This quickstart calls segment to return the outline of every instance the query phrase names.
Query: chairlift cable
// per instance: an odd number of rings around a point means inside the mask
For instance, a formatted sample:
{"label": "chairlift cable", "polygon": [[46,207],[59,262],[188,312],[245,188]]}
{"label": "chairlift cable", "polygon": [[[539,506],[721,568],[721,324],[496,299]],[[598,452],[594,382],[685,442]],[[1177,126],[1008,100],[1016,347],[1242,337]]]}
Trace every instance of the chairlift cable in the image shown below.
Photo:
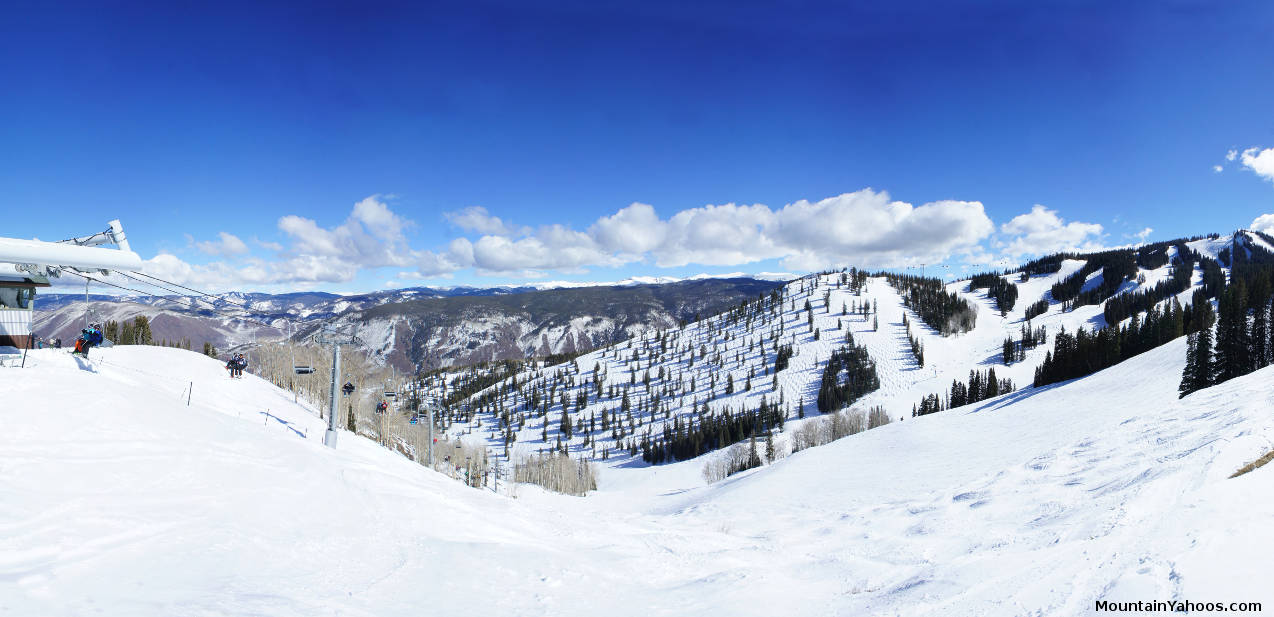
{"label": "chairlift cable", "polygon": [[[215,294],[203,291],[140,272],[127,272],[115,270],[114,272],[143,284],[147,284],[170,293],[180,296],[184,295],[164,285],[187,291],[208,298],[217,298],[232,306],[248,311],[252,310],[250,305],[234,302],[224,297],[228,292],[221,294]],[[208,310],[236,319],[262,325],[273,329],[282,331],[283,329],[276,325],[266,323],[250,318],[237,315],[218,309],[214,306]],[[294,326],[303,327],[309,324],[287,317],[278,317],[280,321],[288,322]],[[138,279],[132,275],[142,276],[159,282],[163,285]],[[326,322],[318,322],[323,327],[332,327]]]}
{"label": "chairlift cable", "polygon": [[[246,304],[240,304],[224,297],[228,292],[220,294],[214,294],[196,289],[151,275],[140,272],[133,272],[135,274],[164,283],[165,284],[203,296],[213,298],[218,298],[230,305],[239,307],[245,310],[251,310],[250,306]],[[280,317],[281,320],[290,322],[301,327],[307,325],[306,323],[297,321],[286,317]],[[331,326],[326,322],[319,322],[326,326]]]}
{"label": "chairlift cable", "polygon": [[[155,297],[154,294],[141,290],[117,284],[98,278],[75,272],[66,271],[64,272],[106,285],[145,296]],[[188,308],[199,310],[208,310],[231,318],[264,326],[277,330],[278,327],[258,320],[229,313],[215,309],[204,309],[194,304],[195,299],[183,298],[193,303]],[[158,299],[176,304],[180,303],[178,299],[158,295]],[[155,284],[133,279],[166,291],[172,291]],[[125,276],[124,272],[113,271]]]}
{"label": "chairlift cable", "polygon": [[[205,309],[195,304],[196,299],[181,297],[177,298],[157,296],[146,291],[113,283],[100,278],[90,276],[76,272],[68,271],[63,272],[112,287],[144,296],[157,297],[161,300],[176,304],[184,308],[189,308],[197,310],[207,310],[232,319],[259,325],[275,330],[282,330],[277,326],[247,317],[215,309]],[[153,283],[132,279],[166,291],[172,291]],[[182,304],[182,299],[191,302],[189,306]],[[122,275],[127,276],[124,272],[116,272]]]}

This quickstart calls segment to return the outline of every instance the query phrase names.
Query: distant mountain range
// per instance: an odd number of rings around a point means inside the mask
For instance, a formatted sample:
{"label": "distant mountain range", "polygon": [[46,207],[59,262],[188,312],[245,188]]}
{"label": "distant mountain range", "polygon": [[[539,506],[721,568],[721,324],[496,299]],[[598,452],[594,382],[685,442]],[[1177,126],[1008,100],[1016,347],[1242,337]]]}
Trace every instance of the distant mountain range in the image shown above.
{"label": "distant mountain range", "polygon": [[542,289],[543,284],[514,287],[421,287],[348,295],[319,292],[300,292],[277,294],[236,292],[210,297],[191,295],[117,296],[90,294],[86,305],[84,294],[41,294],[37,299],[34,332],[47,339],[73,340],[88,318],[93,322],[124,321],[143,315],[149,319],[155,342],[188,340],[197,347],[208,341],[222,350],[261,341],[304,338],[323,323],[352,324],[368,350],[402,370],[460,365],[483,361],[583,351],[624,339],[631,334],[714,313],[777,287],[783,283],[747,277],[729,278],[696,277],[688,280],[637,278],[616,283]]}

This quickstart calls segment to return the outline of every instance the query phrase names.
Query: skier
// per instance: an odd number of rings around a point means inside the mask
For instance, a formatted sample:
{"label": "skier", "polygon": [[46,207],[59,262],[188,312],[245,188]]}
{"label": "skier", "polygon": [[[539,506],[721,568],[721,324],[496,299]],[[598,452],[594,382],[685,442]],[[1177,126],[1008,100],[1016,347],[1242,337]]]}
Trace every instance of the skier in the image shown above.
{"label": "skier", "polygon": [[74,351],[72,353],[87,358],[88,352],[90,348],[101,344],[103,340],[103,336],[99,325],[93,324],[87,328],[83,329],[79,338],[77,338]]}

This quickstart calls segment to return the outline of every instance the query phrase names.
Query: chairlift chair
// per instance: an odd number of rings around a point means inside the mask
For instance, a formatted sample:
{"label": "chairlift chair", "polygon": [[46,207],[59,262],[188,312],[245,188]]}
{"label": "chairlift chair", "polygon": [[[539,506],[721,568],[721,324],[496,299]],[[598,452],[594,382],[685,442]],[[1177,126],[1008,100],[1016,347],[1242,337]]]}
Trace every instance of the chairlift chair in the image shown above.
{"label": "chairlift chair", "polygon": [[312,365],[297,365],[295,359],[295,352],[291,351],[294,370],[294,374],[299,375],[305,375],[312,374],[316,371]]}

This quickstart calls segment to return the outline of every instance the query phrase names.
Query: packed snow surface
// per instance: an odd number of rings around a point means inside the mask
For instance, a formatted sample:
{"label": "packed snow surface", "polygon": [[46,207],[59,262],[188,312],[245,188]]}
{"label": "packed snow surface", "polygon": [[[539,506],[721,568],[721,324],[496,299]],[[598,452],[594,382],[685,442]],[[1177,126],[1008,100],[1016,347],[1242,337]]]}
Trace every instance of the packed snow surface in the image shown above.
{"label": "packed snow surface", "polygon": [[1262,601],[1272,607],[1268,549],[1274,542],[1274,465],[1232,480],[1227,476],[1274,445],[1272,367],[1177,401],[1184,338],[1094,376],[867,431],[705,487],[698,462],[604,468],[599,491],[586,498],[563,497],[520,485],[515,496],[466,487],[344,431],[335,452],[322,446],[323,423],[312,410],[255,376],[231,381],[218,362],[187,351],[138,347],[94,350],[88,362],[54,349],[31,352],[25,369],[0,369],[0,421],[0,615],[947,615],[1090,614],[1096,600]]}

